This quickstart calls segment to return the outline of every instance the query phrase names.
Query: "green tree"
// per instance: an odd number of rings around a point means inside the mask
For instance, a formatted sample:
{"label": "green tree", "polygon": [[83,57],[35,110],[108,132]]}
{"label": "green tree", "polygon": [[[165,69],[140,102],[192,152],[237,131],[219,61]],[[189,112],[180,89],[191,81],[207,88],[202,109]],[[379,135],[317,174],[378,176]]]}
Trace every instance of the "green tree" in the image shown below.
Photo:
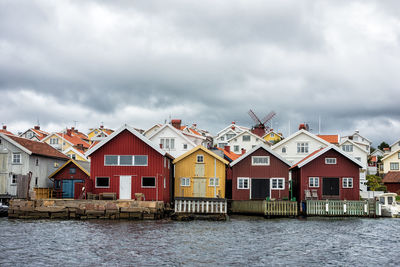
{"label": "green tree", "polygon": [[382,143],[378,146],[379,149],[383,151],[384,148],[388,148],[389,146],[389,144],[383,141],[384,142],[380,142]]}
{"label": "green tree", "polygon": [[386,191],[386,186],[384,186],[382,182],[382,178],[380,176],[372,175],[367,175],[366,180],[367,178],[367,185],[371,191]]}

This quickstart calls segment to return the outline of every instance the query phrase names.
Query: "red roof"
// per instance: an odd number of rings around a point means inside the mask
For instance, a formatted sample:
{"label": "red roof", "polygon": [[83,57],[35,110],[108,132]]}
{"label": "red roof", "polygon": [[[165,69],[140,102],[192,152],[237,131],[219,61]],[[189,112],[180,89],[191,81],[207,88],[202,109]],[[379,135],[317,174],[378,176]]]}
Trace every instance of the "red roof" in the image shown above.
{"label": "red roof", "polygon": [[377,156],[372,156],[370,160],[372,162],[377,162]]}
{"label": "red roof", "polygon": [[382,181],[384,183],[400,183],[400,171],[389,171],[384,177]]}
{"label": "red roof", "polygon": [[301,160],[291,167],[291,169],[296,167],[297,166],[301,163],[305,161],[306,160],[319,152],[325,148],[320,148],[322,149],[319,149],[313,152]]}
{"label": "red roof", "polygon": [[33,128],[29,129],[34,132],[39,140],[41,140],[45,138],[45,137],[49,135],[49,133],[44,131]]}
{"label": "red roof", "polygon": [[240,157],[242,155],[239,155],[233,152],[229,152],[224,149],[217,147],[218,150],[223,151],[225,155],[233,161]]}
{"label": "red roof", "polygon": [[2,133],[8,135],[14,135],[14,134],[10,132],[5,129],[0,129],[0,133]]}
{"label": "red roof", "polygon": [[77,144],[82,144],[84,148],[89,148],[90,145],[85,141],[76,135],[71,134],[71,136],[63,133],[58,133],[58,135],[62,137],[71,143],[75,146],[79,145]]}
{"label": "red roof", "polygon": [[334,144],[338,144],[339,142],[339,135],[316,135],[320,138],[330,143]]}
{"label": "red roof", "polygon": [[52,147],[46,143],[32,140],[20,137],[8,135],[9,139],[10,138],[16,142],[30,151],[34,154],[50,157],[60,158],[64,158],[68,159],[68,157],[62,153]]}

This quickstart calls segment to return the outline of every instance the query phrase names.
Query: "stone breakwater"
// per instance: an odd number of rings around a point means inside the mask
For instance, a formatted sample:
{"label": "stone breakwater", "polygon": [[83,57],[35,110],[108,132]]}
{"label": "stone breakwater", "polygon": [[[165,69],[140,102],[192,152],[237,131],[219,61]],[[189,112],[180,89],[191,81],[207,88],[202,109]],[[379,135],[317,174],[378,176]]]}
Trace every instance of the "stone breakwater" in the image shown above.
{"label": "stone breakwater", "polygon": [[10,201],[8,213],[8,218],[29,219],[79,219],[83,220],[90,219],[109,219],[113,220],[122,219],[134,219],[138,220],[149,219],[162,219],[165,215],[165,207],[163,201],[147,201],[125,200],[66,200],[62,199],[58,200],[53,199],[25,200],[14,199]]}

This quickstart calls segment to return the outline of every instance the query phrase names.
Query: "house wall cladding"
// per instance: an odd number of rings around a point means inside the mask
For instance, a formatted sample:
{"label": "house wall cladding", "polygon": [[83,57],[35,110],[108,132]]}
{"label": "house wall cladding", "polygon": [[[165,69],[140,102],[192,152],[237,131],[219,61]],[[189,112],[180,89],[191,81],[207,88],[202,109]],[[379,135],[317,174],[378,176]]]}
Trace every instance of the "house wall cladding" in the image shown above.
{"label": "house wall cladding", "polygon": [[[301,168],[296,170],[296,174],[293,176],[301,181],[295,183],[298,187],[296,191],[301,200],[305,200],[305,190],[317,190],[319,198],[320,200],[322,198],[323,182],[322,178],[339,178],[339,199],[344,200],[359,200],[359,175],[360,167],[356,164],[336,151],[331,149],[317,158],[307,164]],[[309,188],[309,177],[319,177],[319,182],[320,184],[318,188]],[[343,188],[343,177],[349,177],[353,178],[353,188]],[[325,158],[337,158],[337,164],[325,164]]]}
{"label": "house wall cladding", "polygon": [[[232,200],[248,200],[250,197],[250,189],[238,189],[237,186],[238,181],[237,177],[248,177],[252,179],[263,178],[285,178],[285,186],[284,190],[271,190],[271,198],[281,199],[285,197],[289,198],[289,187],[288,182],[289,170],[289,166],[264,149],[260,148],[254,152],[232,167],[232,174],[233,178],[232,185]],[[252,166],[252,156],[270,156],[270,166]]]}
{"label": "house wall cladding", "polygon": [[[125,175],[131,176],[132,186],[131,190],[132,200],[135,196],[135,193],[143,193],[146,200],[162,200],[168,202],[170,201],[170,169],[173,164],[169,163],[170,159],[163,156],[130,132],[125,130],[101,147],[91,155],[91,179],[93,182],[93,193],[98,194],[102,192],[116,192],[119,199],[119,180],[120,176]],[[148,155],[148,166],[104,166],[105,155]],[[95,177],[110,177],[110,188],[95,188]],[[141,188],[142,177],[156,177],[156,188]],[[165,166],[164,163],[164,157],[165,159]]]}

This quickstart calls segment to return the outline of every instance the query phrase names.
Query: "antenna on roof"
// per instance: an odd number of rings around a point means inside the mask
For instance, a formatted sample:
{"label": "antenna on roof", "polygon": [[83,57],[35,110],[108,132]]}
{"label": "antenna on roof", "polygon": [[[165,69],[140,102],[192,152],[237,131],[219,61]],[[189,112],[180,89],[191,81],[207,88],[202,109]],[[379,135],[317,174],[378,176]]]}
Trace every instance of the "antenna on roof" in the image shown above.
{"label": "antenna on roof", "polygon": [[38,117],[37,120],[37,126],[40,126],[40,122]]}
{"label": "antenna on roof", "polygon": [[75,129],[78,121],[74,120],[73,120],[74,124]]}
{"label": "antenna on roof", "polygon": [[320,136],[321,132],[321,117],[319,114],[319,120],[318,133]]}

